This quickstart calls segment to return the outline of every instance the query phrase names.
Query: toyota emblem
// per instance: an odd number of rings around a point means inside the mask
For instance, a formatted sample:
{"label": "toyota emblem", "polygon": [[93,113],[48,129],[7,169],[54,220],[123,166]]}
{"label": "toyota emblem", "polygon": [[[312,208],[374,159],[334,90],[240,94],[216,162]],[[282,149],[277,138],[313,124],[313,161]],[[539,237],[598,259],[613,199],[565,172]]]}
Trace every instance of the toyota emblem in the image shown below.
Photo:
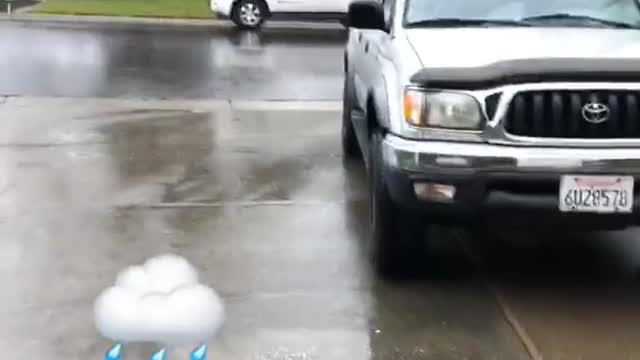
{"label": "toyota emblem", "polygon": [[590,123],[595,124],[599,124],[604,122],[608,119],[610,112],[609,107],[603,103],[595,102],[589,102],[583,106],[582,111],[582,115],[585,120]]}

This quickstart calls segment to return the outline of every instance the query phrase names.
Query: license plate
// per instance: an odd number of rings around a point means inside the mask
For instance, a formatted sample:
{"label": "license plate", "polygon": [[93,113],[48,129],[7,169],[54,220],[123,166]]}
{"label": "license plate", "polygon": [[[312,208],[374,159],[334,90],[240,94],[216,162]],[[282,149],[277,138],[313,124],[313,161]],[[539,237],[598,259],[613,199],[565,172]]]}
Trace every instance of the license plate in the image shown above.
{"label": "license plate", "polygon": [[634,178],[630,176],[594,176],[572,175],[566,175],[561,178],[559,197],[559,209],[563,212],[582,212],[605,213],[631,213],[633,205],[633,196]]}

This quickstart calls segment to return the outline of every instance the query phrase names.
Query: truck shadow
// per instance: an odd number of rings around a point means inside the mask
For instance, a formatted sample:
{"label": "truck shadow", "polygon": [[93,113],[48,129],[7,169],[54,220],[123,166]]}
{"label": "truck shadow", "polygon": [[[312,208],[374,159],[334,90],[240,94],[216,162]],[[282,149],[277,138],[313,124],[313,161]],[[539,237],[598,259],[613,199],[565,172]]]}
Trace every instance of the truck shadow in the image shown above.
{"label": "truck shadow", "polygon": [[[623,231],[576,231],[570,228],[532,229],[515,231],[499,230],[495,227],[483,226],[436,226],[429,230],[430,245],[427,253],[414,255],[419,257],[418,266],[390,280],[403,283],[440,282],[464,281],[476,278],[480,272],[489,281],[516,285],[520,287],[547,288],[587,287],[596,288],[626,288],[640,279],[640,247],[638,230],[633,228]],[[346,203],[349,208],[346,215],[350,230],[362,249],[365,257],[369,229],[367,199],[363,198],[359,203]],[[366,172],[360,164],[347,163],[344,170],[349,172],[347,187],[366,189]]]}
{"label": "truck shadow", "polygon": [[368,196],[366,192],[367,186],[367,175],[363,164],[358,160],[344,160],[343,165],[345,174],[345,194],[352,193],[355,189],[359,189],[366,194],[356,201],[346,201],[345,206],[345,216],[350,238],[356,241],[362,261],[368,269],[373,280],[391,284],[408,285],[420,284],[426,281],[433,283],[464,283],[477,281],[478,274],[460,244],[459,233],[450,227],[442,226],[435,226],[428,230],[429,245],[425,252],[412,254],[412,258],[406,260],[415,264],[391,276],[382,276],[374,273],[368,258],[369,223]]}
{"label": "truck shadow", "polygon": [[630,286],[638,281],[640,270],[640,248],[637,241],[638,234],[636,228],[623,231],[579,231],[563,228],[522,231],[491,231],[468,233],[466,238],[469,244],[481,258],[486,267],[488,279],[512,286],[535,288],[606,288],[610,289],[615,288],[630,290]]}

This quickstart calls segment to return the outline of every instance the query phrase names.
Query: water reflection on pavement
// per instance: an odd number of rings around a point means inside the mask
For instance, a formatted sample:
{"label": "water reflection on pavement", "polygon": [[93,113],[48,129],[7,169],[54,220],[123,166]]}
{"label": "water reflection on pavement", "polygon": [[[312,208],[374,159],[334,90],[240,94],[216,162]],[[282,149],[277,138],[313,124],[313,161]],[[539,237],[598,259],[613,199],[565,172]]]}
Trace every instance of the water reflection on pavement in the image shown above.
{"label": "water reflection on pavement", "polygon": [[9,22],[0,22],[0,91],[0,95],[74,96],[180,98],[216,98],[337,100],[341,97],[342,49],[346,34],[344,30],[308,31],[304,30],[268,31],[262,33],[244,32],[228,29],[218,29],[209,31],[205,28],[122,28],[114,27],[78,28],[61,24],[47,24],[23,26]]}
{"label": "water reflection on pavement", "polygon": [[[7,320],[0,329],[0,349],[18,358],[98,358],[110,347],[93,329],[92,304],[94,297],[111,282],[118,270],[160,253],[173,252],[186,257],[202,271],[202,282],[219,290],[227,305],[227,321],[219,338],[209,344],[211,358],[258,359],[450,359],[475,358],[526,359],[522,345],[506,323],[492,297],[460,252],[453,251],[445,262],[457,269],[447,281],[391,283],[372,277],[363,255],[367,229],[366,183],[362,166],[342,163],[339,147],[339,103],[302,104],[308,110],[263,110],[264,104],[231,105],[223,101],[96,100],[11,98],[0,106],[0,115],[7,120],[5,132],[0,136],[3,194],[0,203],[1,254],[5,257],[0,274],[5,290],[0,297]],[[156,349],[150,345],[130,345],[124,351],[133,358],[147,357]],[[178,357],[189,349],[172,349],[172,357]]]}
{"label": "water reflection on pavement", "polygon": [[[185,29],[97,27],[85,29],[63,25],[20,26],[0,22],[0,67],[0,94],[37,95],[0,98],[0,196],[0,279],[5,286],[0,296],[5,322],[0,327],[0,350],[16,359],[101,358],[110,345],[93,330],[92,301],[120,269],[160,253],[174,252],[189,258],[202,272],[204,282],[219,291],[227,302],[228,318],[220,337],[210,344],[210,358],[249,359],[525,359],[630,359],[640,353],[637,280],[639,260],[637,230],[590,234],[564,229],[524,233],[435,228],[436,252],[425,260],[423,271],[405,282],[392,282],[373,277],[365,260],[364,246],[367,236],[367,186],[361,163],[343,163],[339,143],[342,45],[345,33],[245,33]],[[158,348],[148,344],[125,347],[126,358],[146,358]],[[235,99],[308,99],[320,101],[241,101]],[[190,349],[170,349],[170,358],[185,357]]]}

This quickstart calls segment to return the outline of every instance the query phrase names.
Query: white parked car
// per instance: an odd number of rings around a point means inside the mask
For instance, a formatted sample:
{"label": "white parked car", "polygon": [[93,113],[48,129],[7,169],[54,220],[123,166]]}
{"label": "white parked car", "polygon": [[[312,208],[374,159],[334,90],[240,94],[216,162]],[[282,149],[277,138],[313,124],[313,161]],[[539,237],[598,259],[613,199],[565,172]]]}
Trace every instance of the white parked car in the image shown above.
{"label": "white parked car", "polygon": [[238,27],[246,29],[255,29],[260,27],[267,18],[274,19],[303,20],[329,20],[338,21],[344,24],[349,4],[351,0],[210,0],[210,6],[212,11],[219,16],[226,18],[230,18]]}

